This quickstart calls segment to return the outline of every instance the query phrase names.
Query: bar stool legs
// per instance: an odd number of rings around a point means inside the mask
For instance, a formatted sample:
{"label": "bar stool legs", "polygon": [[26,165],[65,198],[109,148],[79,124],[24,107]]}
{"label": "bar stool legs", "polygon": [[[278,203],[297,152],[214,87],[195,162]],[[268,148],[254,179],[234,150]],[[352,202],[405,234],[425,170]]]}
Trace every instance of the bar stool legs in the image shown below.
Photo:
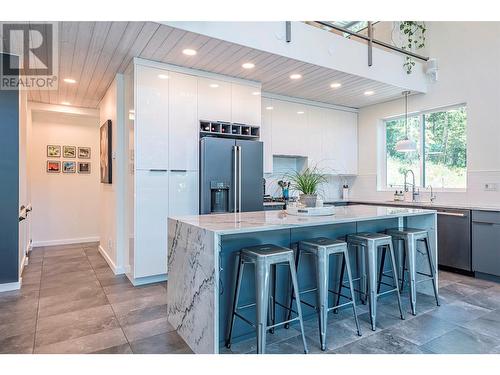
{"label": "bar stool legs", "polygon": [[293,291],[295,299],[297,302],[297,310],[302,337],[304,349],[304,353],[307,354],[308,352],[307,345],[305,337],[303,322],[301,306],[300,301],[298,283],[296,269],[293,259],[289,259],[289,264],[291,272],[291,276],[293,287]]}
{"label": "bar stool legs", "polygon": [[[225,344],[230,349],[232,336],[234,328],[235,317],[238,317],[256,329],[257,343],[257,354],[264,354],[266,350],[266,335],[268,330],[272,330],[276,327],[298,320],[300,325],[304,347],[304,353],[308,353],[307,345],[305,337],[295,264],[292,250],[269,245],[262,245],[242,250],[238,257],[238,264],[235,291],[233,301],[232,311],[229,322],[228,333]],[[282,264],[288,266],[292,280],[293,294],[297,302],[297,317],[285,321],[280,323],[275,323],[276,304],[286,309],[286,306],[276,301],[275,295],[276,279],[276,266]],[[253,264],[255,271],[255,286],[256,302],[243,306],[238,306],[244,268],[247,263]],[[239,310],[255,306],[256,312],[256,318],[255,323],[251,321],[239,313]]]}

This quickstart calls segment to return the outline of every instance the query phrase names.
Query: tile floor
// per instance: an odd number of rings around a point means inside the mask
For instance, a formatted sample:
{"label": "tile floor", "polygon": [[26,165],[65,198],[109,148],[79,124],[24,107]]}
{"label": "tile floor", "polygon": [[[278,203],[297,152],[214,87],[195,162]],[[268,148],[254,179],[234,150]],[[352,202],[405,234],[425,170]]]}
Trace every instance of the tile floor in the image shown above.
{"label": "tile floor", "polygon": [[[134,288],[125,276],[115,276],[93,244],[51,247],[34,249],[23,275],[23,286],[20,291],[0,293],[0,353],[192,353],[188,347],[166,321],[166,282]],[[330,314],[327,340],[329,353],[500,353],[500,284],[445,272],[440,272],[441,307],[436,306],[432,296],[418,295],[418,314],[415,318],[410,314],[407,293],[402,297],[407,313],[406,321],[399,318],[395,297],[387,296],[379,301],[377,332],[370,331],[367,306],[359,306],[362,337],[357,336],[350,310],[343,310],[336,315]],[[294,327],[287,330],[281,329],[268,336],[267,352],[272,353],[302,353],[302,340],[298,330]],[[310,353],[320,353],[316,318],[305,322],[306,337]],[[223,349],[222,353],[246,353],[255,351],[255,338],[232,344],[231,350]]]}
{"label": "tile floor", "polygon": [[115,276],[95,245],[76,245],[34,249],[29,262],[23,273],[23,284],[20,291],[0,293],[0,353],[191,353],[190,349],[167,322],[166,315],[166,283],[162,283],[134,288],[125,276]]}

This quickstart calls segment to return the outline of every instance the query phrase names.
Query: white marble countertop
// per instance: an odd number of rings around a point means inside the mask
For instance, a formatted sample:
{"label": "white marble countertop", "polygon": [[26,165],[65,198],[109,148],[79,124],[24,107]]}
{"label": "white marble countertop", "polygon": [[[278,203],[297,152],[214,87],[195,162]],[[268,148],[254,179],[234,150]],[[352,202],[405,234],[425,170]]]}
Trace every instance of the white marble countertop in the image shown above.
{"label": "white marble countertop", "polygon": [[302,227],[364,221],[380,219],[405,217],[422,215],[436,213],[433,210],[410,208],[361,205],[349,205],[351,206],[337,207],[334,215],[328,216],[306,217],[289,215],[282,211],[265,211],[237,213],[186,216],[174,217],[169,218],[220,234],[230,234],[271,230],[287,229],[297,227]]}
{"label": "white marble countertop", "polygon": [[346,201],[344,200],[331,201],[325,202],[325,204],[332,203],[330,204],[342,202],[351,203],[360,203],[376,205],[381,205],[379,204],[388,205],[400,206],[419,207],[424,207],[430,209],[444,209],[448,208],[453,209],[478,210],[493,211],[500,211],[500,205],[492,205],[484,204],[486,205],[470,204],[465,203],[463,204],[448,204],[440,202],[431,202],[419,201],[415,202],[407,201],[380,200],[366,199],[357,199],[353,198]]}

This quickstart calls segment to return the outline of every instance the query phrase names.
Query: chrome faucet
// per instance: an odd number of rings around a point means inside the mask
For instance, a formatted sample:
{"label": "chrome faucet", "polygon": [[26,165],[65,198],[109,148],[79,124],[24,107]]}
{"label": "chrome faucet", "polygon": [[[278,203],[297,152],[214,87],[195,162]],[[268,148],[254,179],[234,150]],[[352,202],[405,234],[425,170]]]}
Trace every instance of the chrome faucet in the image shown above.
{"label": "chrome faucet", "polygon": [[436,199],[436,195],[434,194],[432,185],[429,185],[428,187],[430,190],[430,202],[433,203]]}
{"label": "chrome faucet", "polygon": [[417,197],[419,196],[419,192],[415,185],[415,176],[414,172],[410,169],[404,171],[404,188],[405,192],[408,192],[408,187],[409,183],[407,181],[407,176],[411,171],[412,179],[412,183],[410,184],[412,187],[412,202],[415,202]]}

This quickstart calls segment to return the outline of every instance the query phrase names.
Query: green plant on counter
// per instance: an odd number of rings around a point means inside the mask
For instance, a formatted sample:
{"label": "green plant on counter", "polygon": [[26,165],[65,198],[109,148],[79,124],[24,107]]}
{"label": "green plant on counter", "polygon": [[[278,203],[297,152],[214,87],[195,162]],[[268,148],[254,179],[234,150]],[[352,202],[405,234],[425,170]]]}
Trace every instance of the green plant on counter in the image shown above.
{"label": "green plant on counter", "polygon": [[[425,47],[425,43],[426,39],[425,37],[426,27],[424,22],[414,21],[401,21],[399,28],[402,35],[404,39],[402,49],[414,51]],[[408,74],[411,74],[414,66],[415,66],[415,62],[413,58],[406,56],[405,62],[403,66]]]}
{"label": "green plant on counter", "polygon": [[287,174],[287,179],[289,179],[291,183],[291,187],[295,190],[300,192],[306,195],[313,195],[317,194],[319,185],[327,181],[326,175],[322,173],[315,167],[307,168],[300,172],[295,171],[291,173]]}

